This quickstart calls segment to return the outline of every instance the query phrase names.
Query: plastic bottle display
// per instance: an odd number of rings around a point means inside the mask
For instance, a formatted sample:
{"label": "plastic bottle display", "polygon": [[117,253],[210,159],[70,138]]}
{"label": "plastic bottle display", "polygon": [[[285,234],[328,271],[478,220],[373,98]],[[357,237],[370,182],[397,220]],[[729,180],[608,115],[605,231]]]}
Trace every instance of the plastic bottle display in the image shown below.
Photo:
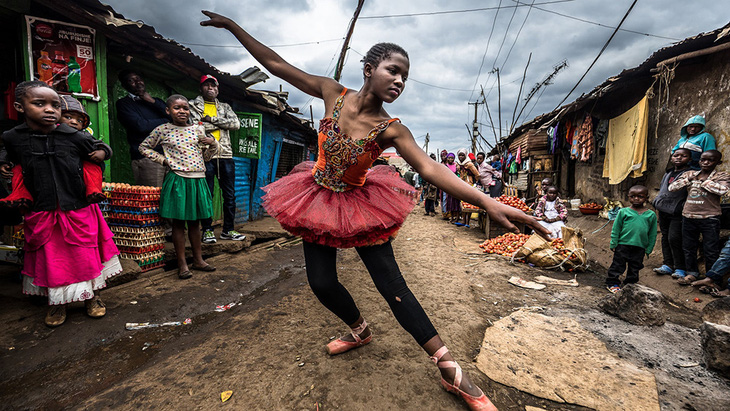
{"label": "plastic bottle display", "polygon": [[38,80],[45,82],[51,86],[53,85],[53,80],[52,61],[49,56],[47,51],[41,51],[41,57],[37,60],[37,64]]}
{"label": "plastic bottle display", "polygon": [[82,91],[81,84],[81,68],[79,64],[76,60],[76,56],[71,56],[67,66],[68,68],[67,85],[68,83],[68,91],[80,93]]}
{"label": "plastic bottle display", "polygon": [[52,63],[53,83],[52,87],[57,91],[61,91],[63,92],[68,91],[67,81],[68,71],[68,66],[66,62],[62,51],[56,51],[55,56]]}

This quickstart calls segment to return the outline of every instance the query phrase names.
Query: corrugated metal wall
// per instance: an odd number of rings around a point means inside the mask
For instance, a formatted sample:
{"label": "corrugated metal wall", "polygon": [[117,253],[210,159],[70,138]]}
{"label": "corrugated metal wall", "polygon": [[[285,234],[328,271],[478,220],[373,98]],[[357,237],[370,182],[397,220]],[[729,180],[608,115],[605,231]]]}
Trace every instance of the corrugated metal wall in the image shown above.
{"label": "corrugated metal wall", "polygon": [[[289,130],[278,123],[278,118],[268,113],[263,113],[263,124],[261,144],[261,154],[260,159],[234,158],[236,166],[236,182],[235,186],[236,198],[236,224],[242,224],[246,222],[262,218],[265,212],[262,206],[262,197],[265,192],[260,188],[267,185],[276,180],[276,172],[279,165],[284,140],[290,141],[300,148],[305,148],[297,145],[305,141],[305,137],[300,133]],[[298,155],[302,157],[303,153]]]}
{"label": "corrugated metal wall", "polygon": [[256,160],[234,157],[236,177],[235,185],[236,203],[236,207],[235,224],[242,224],[249,220],[250,201],[251,197],[252,165]]}
{"label": "corrugated metal wall", "polygon": [[257,163],[256,172],[256,183],[253,192],[253,197],[251,202],[250,215],[252,221],[263,217],[264,211],[261,197],[265,194],[261,188],[274,181],[275,171],[278,164],[283,138],[282,130],[277,127],[272,121],[272,116],[268,114],[264,114],[261,148],[261,156]]}

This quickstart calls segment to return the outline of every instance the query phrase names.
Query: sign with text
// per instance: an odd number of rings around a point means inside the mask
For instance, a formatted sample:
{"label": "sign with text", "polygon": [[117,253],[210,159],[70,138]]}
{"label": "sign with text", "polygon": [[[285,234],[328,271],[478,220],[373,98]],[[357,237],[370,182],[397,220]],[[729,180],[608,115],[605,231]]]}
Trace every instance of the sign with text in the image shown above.
{"label": "sign with text", "polygon": [[231,143],[233,152],[233,156],[245,158],[259,159],[261,152],[261,142],[263,119],[261,113],[252,113],[236,112],[240,122],[240,126],[239,130],[231,131]]}
{"label": "sign with text", "polygon": [[95,30],[89,27],[51,20],[42,19],[26,15],[29,55],[29,66],[32,79],[46,82],[58,92],[63,93],[73,93],[77,95],[98,96],[95,61]]}

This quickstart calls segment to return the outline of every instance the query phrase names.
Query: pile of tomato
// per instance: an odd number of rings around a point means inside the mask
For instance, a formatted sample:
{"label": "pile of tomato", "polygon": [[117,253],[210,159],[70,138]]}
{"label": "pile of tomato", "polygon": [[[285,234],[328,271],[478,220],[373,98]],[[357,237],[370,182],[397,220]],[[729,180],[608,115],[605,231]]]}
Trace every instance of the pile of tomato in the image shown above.
{"label": "pile of tomato", "polygon": [[558,238],[551,240],[551,246],[558,251],[563,258],[570,258],[571,260],[577,258],[577,256],[569,250],[565,248],[564,242],[563,239]]}
{"label": "pile of tomato", "polygon": [[595,209],[603,209],[603,206],[594,202],[590,202],[592,203],[588,203],[582,204],[581,203],[580,208]]}
{"label": "pile of tomato", "polygon": [[487,240],[479,246],[484,250],[485,253],[494,254],[498,254],[504,256],[512,256],[519,248],[523,246],[530,236],[525,234],[520,234],[509,233]]}
{"label": "pile of tomato", "polygon": [[464,202],[462,202],[461,205],[462,209],[468,209],[475,210],[479,210],[480,208],[471,204]]}
{"label": "pile of tomato", "polygon": [[524,212],[530,211],[530,208],[525,204],[526,203],[519,198],[512,196],[503,195],[495,199],[499,202],[510,206],[518,209]]}

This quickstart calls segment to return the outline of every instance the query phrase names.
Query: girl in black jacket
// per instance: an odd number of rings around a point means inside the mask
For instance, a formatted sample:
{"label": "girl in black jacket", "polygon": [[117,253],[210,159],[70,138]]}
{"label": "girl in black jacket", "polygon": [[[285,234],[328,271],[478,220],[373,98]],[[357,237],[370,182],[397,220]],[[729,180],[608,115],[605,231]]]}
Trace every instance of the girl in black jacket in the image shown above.
{"label": "girl in black jacket", "polygon": [[0,154],[0,167],[7,171],[14,163],[22,165],[24,182],[34,201],[30,210],[25,216],[24,231],[26,240],[23,273],[23,293],[48,296],[50,308],[45,320],[48,326],[60,326],[66,319],[65,304],[75,301],[85,301],[88,315],[101,318],[107,310],[94,291],[106,287],[106,279],[122,271],[117,257],[119,253],[112,240],[112,235],[97,204],[90,205],[86,200],[82,163],[93,149],[95,140],[89,135],[64,124],[57,125],[61,114],[61,98],[45,82],[29,81],[17,85],[14,107],[25,116],[25,123],[2,134],[2,141],[6,151]]}

